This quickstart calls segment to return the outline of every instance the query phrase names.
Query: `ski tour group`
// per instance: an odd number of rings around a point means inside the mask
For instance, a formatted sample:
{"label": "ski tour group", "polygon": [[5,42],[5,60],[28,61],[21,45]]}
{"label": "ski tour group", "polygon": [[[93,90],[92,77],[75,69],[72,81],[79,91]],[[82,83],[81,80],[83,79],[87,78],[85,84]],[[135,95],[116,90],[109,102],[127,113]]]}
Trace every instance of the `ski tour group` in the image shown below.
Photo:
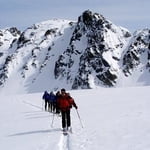
{"label": "ski tour group", "polygon": [[[70,111],[72,107],[72,106],[76,108],[77,111],[78,108],[74,100],[71,96],[69,92],[68,94],[64,88],[60,89],[62,90],[56,92],[56,95],[52,90],[49,94],[46,90],[44,93],[42,97],[45,103],[45,111],[48,111],[53,113],[54,114],[60,115],[62,119],[62,127],[63,133],[67,133],[67,131],[72,131],[71,124],[71,120]],[[78,111],[77,112],[78,114]]]}

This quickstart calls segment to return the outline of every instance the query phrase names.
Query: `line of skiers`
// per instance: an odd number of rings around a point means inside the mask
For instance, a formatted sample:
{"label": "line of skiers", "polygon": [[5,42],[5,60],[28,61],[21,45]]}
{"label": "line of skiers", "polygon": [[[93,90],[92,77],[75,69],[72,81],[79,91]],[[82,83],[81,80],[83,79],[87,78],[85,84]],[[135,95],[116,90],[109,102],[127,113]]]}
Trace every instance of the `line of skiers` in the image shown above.
{"label": "line of skiers", "polygon": [[62,91],[57,91],[57,93],[55,94],[52,92],[50,92],[50,95],[46,90],[44,93],[43,97],[42,97],[45,101],[45,111],[49,111],[57,114],[61,113],[62,121],[62,125],[63,131],[70,130],[71,126],[71,123],[70,110],[72,107],[73,105],[76,109],[78,108],[74,100],[70,95],[69,92],[68,94],[64,88],[62,89],[60,90]]}
{"label": "line of skiers", "polygon": [[57,105],[57,93],[56,96],[53,92],[53,91],[49,93],[46,91],[45,91],[43,95],[43,97],[42,97],[45,102],[45,111],[53,112],[54,113],[59,113],[59,111]]}

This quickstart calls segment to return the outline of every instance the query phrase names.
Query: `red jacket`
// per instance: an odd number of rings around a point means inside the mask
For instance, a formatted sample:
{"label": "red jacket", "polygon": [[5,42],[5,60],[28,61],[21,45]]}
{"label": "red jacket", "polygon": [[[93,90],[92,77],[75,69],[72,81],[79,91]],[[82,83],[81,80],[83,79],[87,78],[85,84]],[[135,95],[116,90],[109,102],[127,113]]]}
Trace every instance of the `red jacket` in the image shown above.
{"label": "red jacket", "polygon": [[58,105],[60,109],[60,110],[65,111],[70,109],[71,107],[72,109],[72,104],[77,110],[77,107],[72,97],[71,97],[66,94],[65,95],[61,95],[58,100]]}

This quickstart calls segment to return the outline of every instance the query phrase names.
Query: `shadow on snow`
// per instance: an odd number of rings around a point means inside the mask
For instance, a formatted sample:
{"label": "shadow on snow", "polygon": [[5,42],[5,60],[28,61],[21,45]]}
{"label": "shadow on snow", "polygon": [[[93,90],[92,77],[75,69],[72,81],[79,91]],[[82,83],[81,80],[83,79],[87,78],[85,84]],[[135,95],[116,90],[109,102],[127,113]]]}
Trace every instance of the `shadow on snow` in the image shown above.
{"label": "shadow on snow", "polygon": [[20,136],[32,134],[46,133],[51,132],[49,133],[55,132],[59,132],[62,130],[59,128],[55,128],[57,129],[43,130],[31,131],[18,133],[14,134],[8,135],[9,137],[14,136]]}

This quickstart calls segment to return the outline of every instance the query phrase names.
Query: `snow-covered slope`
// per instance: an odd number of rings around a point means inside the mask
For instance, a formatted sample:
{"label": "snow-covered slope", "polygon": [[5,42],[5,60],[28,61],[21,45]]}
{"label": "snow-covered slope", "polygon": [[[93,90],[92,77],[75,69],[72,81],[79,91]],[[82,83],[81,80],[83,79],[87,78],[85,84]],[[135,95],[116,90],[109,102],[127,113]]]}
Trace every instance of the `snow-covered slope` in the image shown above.
{"label": "snow-covered slope", "polygon": [[0,80],[2,85],[9,87],[15,84],[19,86],[20,84],[19,91],[21,86],[25,88],[27,92],[38,91],[39,89],[43,90],[47,88],[50,88],[50,84],[51,86],[54,79],[54,68],[55,62],[57,59],[63,52],[67,46],[69,42],[70,37],[73,31],[72,30],[72,24],[74,24],[69,21],[65,20],[59,20],[55,19],[57,20],[52,20],[33,25],[32,27],[26,29],[20,36],[17,40],[13,42],[11,48],[10,46],[9,51],[14,51],[14,53],[9,53],[1,69]]}
{"label": "snow-covered slope", "polygon": [[12,45],[12,43],[18,39],[21,33],[21,32],[16,29],[18,28],[11,27],[13,28],[9,28],[1,30],[0,31],[0,65],[1,69],[4,63],[4,59],[5,61],[6,57],[12,53],[14,52],[9,50],[8,50]]}
{"label": "snow-covered slope", "polygon": [[1,89],[12,87],[14,84],[15,88],[10,88],[9,92],[14,93],[18,92],[18,93],[26,91],[26,93],[41,92],[47,89],[48,90],[56,89],[60,87],[64,87],[68,89],[85,89],[101,87],[123,86],[150,85],[149,74],[149,61],[150,39],[150,30],[148,29],[137,31],[132,35],[128,30],[114,24],[101,15],[89,10],[85,11],[79,16],[77,21],[60,20],[58,19],[50,20],[35,24],[25,30],[24,32],[20,33],[16,28],[12,28],[0,31],[0,85]]}
{"label": "snow-covered slope", "polygon": [[82,90],[70,91],[71,95],[74,97],[79,109],[78,109],[84,128],[82,128],[78,117],[75,109],[73,108],[71,112],[72,118],[72,122],[73,134],[69,134],[69,136],[63,136],[61,129],[61,121],[60,117],[54,116],[54,120],[53,127],[51,127],[52,120],[54,115],[42,110],[42,100],[41,98],[43,93],[20,95],[1,96],[0,105],[0,146],[2,150],[74,150],[144,150],[149,150],[150,148],[149,139],[150,141],[150,118],[149,120],[150,112],[150,95],[148,94],[150,90],[149,86],[146,87],[122,88],[104,88],[92,90]]}
{"label": "snow-covered slope", "polygon": [[135,85],[141,86],[146,85],[150,85],[150,46],[150,29],[144,29],[142,30],[136,31],[133,35],[129,43],[127,48],[122,55],[122,69],[125,76],[122,77],[124,78],[119,78],[122,80],[120,85],[123,86],[137,86]]}

